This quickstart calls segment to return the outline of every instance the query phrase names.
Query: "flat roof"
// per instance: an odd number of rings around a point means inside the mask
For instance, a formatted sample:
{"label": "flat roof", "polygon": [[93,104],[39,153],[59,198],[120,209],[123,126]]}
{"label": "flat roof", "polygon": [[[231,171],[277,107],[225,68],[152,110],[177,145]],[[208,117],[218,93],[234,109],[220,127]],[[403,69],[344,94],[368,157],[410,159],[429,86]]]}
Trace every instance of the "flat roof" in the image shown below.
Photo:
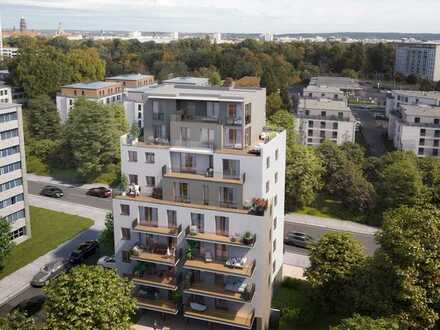
{"label": "flat roof", "polygon": [[345,77],[322,76],[318,76],[316,77],[312,77],[310,81],[310,85],[314,86],[327,87],[334,87],[342,89],[356,90],[361,88],[357,80],[351,78]]}
{"label": "flat roof", "polygon": [[108,80],[120,80],[135,81],[148,78],[154,78],[154,76],[153,75],[135,74],[121,74],[123,75],[119,75],[105,78]]}
{"label": "flat roof", "polygon": [[244,88],[222,87],[187,86],[183,85],[165,84],[160,84],[145,89],[144,92],[147,97],[152,99],[156,98],[165,99],[182,99],[195,100],[199,99],[201,100],[224,101],[242,101],[246,95],[262,92],[266,92],[264,88]]}
{"label": "flat roof", "polygon": [[440,92],[438,91],[423,91],[403,90],[392,90],[392,94],[393,93],[406,96],[419,97],[427,97],[436,99],[440,99]]}
{"label": "flat roof", "polygon": [[440,42],[396,42],[394,43],[396,46],[409,47],[407,46],[412,47],[435,47],[440,46]]}
{"label": "flat roof", "polygon": [[76,83],[63,86],[61,87],[64,88],[69,88],[88,89],[99,89],[104,88],[111,87],[115,85],[115,82],[111,82],[95,81],[97,82],[81,83]]}
{"label": "flat roof", "polygon": [[11,103],[0,103],[0,110],[8,109],[11,108],[15,108],[20,106],[19,104]]}
{"label": "flat roof", "polygon": [[340,88],[339,88],[332,86],[320,86],[310,85],[305,88],[304,87],[304,92],[319,92],[336,93],[343,93]]}
{"label": "flat roof", "polygon": [[316,110],[331,110],[338,111],[351,112],[351,110],[347,105],[345,101],[332,100],[328,99],[307,99],[301,98],[299,104],[299,108],[303,109]]}
{"label": "flat roof", "polygon": [[176,84],[195,85],[199,86],[202,85],[208,85],[209,83],[209,79],[207,78],[193,77],[185,76],[187,77],[177,77],[170,79],[164,80],[163,83],[168,84]]}
{"label": "flat roof", "polygon": [[437,107],[425,105],[401,105],[401,111],[408,116],[420,116],[435,117],[439,117],[440,115],[440,107]]}

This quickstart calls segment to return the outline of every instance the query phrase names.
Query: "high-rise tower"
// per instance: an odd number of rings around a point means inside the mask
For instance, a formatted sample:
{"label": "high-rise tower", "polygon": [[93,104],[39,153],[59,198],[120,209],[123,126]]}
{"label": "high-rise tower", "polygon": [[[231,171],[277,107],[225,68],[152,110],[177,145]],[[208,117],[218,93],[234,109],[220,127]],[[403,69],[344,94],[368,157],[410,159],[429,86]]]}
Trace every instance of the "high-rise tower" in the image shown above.
{"label": "high-rise tower", "polygon": [[26,32],[27,28],[27,26],[25,18],[22,16],[20,19],[20,32]]}

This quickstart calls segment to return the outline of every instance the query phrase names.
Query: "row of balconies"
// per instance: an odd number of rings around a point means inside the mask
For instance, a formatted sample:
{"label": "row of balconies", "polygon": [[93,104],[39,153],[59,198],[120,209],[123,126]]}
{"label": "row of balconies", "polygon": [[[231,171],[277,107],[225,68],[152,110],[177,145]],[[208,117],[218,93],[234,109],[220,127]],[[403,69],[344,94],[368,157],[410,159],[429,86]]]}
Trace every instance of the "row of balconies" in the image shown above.
{"label": "row of balconies", "polygon": [[[253,325],[254,315],[253,308],[229,308],[227,303],[223,308],[216,305],[204,303],[205,299],[213,301],[217,299],[234,304],[244,304],[252,302],[255,292],[255,284],[243,281],[247,278],[252,278],[256,265],[256,260],[249,261],[246,256],[223,258],[219,259],[213,258],[210,252],[194,251],[191,242],[198,241],[207,243],[237,246],[249,249],[255,245],[256,236],[251,233],[236,234],[231,236],[227,233],[205,233],[194,228],[188,227],[183,231],[181,225],[174,227],[162,227],[152,223],[139,223],[136,218],[132,224],[132,230],[136,232],[159,236],[166,236],[172,239],[171,247],[160,243],[144,244],[136,243],[130,252],[130,259],[138,262],[129,276],[132,280],[136,287],[133,293],[138,302],[138,308],[176,315],[181,311],[185,317],[250,329]],[[202,281],[198,277],[194,276],[194,272],[204,272],[226,276],[223,283]],[[173,245],[184,232],[188,244],[185,252],[181,249],[176,249]],[[178,271],[181,264],[185,272]]]}

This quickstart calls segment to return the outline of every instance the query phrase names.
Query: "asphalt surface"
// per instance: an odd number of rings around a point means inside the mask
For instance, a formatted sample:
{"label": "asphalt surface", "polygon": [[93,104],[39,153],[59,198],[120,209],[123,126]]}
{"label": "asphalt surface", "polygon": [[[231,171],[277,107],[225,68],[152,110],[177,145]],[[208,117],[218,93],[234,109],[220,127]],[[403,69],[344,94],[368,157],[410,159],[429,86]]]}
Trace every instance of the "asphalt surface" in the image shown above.
{"label": "asphalt surface", "polygon": [[[100,198],[86,195],[87,190],[83,189],[73,186],[58,185],[54,184],[50,184],[50,186],[55,186],[63,190],[64,195],[61,199],[69,202],[105,209],[112,210],[112,203],[111,198]],[[28,190],[30,194],[39,195],[42,188],[48,184],[40,182],[32,181],[28,181]]]}

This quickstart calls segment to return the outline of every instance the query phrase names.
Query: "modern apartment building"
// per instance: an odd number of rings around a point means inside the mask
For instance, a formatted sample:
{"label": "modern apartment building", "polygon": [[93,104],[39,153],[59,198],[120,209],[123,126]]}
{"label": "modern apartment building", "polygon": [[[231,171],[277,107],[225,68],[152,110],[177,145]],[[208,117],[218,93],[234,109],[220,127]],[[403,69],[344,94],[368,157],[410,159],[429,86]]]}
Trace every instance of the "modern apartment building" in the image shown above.
{"label": "modern apartment building", "polygon": [[355,138],[355,131],[357,123],[352,113],[345,100],[319,99],[311,99],[304,98],[300,99],[296,115],[298,122],[297,129],[299,133],[301,144],[317,146],[321,144],[325,139],[330,140],[340,145],[346,142],[354,142]]}
{"label": "modern apartment building", "polygon": [[16,243],[20,243],[31,236],[31,232],[26,194],[27,190],[27,186],[25,178],[26,175],[24,141],[22,125],[22,114],[20,105],[0,103],[0,215],[1,221],[8,221],[11,226],[10,238]]}
{"label": "modern apartment building", "polygon": [[18,54],[19,49],[14,47],[3,47],[1,56],[2,54],[3,59],[10,59],[15,58]]}
{"label": "modern apartment building", "polygon": [[193,319],[245,329],[268,329],[272,288],[282,278],[285,162],[285,131],[265,129],[265,89],[259,88],[238,89],[162,84],[145,90],[143,95],[144,109],[144,137],[141,142],[124,135],[121,139],[121,171],[140,194],[129,191],[113,199],[113,206],[116,260],[120,274],[130,276],[136,285],[134,292],[139,308],[171,315],[181,315],[189,320]]}
{"label": "modern apartment building", "polygon": [[195,86],[206,87],[210,86],[209,80],[208,78],[192,77],[185,76],[183,77],[177,77],[165,80],[161,83],[164,84],[180,85],[187,86]]}
{"label": "modern apartment building", "polygon": [[394,69],[395,73],[399,73],[407,76],[412,74],[429,80],[436,81],[440,81],[440,44],[432,43],[398,43],[394,46],[396,47],[395,58],[395,65]]}
{"label": "modern apartment building", "polygon": [[10,87],[4,83],[5,82],[0,81],[0,103],[12,103],[12,91],[11,87]]}
{"label": "modern apartment building", "polygon": [[324,87],[337,88],[344,92],[347,95],[355,94],[358,91],[362,89],[358,81],[354,79],[346,77],[324,76],[317,76],[311,78],[309,85],[310,86]]}
{"label": "modern apartment building", "polygon": [[387,94],[386,103],[386,115],[389,119],[391,111],[398,111],[401,105],[419,105],[440,106],[440,92],[432,91],[431,92],[419,91],[398,90],[394,90]]}
{"label": "modern apartment building", "polygon": [[440,106],[418,105],[406,105],[402,104],[397,111],[391,111],[388,126],[388,138],[393,141],[394,146],[399,150],[412,151],[421,157],[427,156],[438,157],[440,146]]}
{"label": "modern apartment building", "polygon": [[60,93],[57,95],[56,100],[57,107],[61,122],[65,122],[68,118],[69,112],[73,107],[76,100],[81,97],[85,97],[86,99],[95,101],[103,104],[122,103],[123,101],[123,90],[121,82],[106,82],[96,81],[98,82],[82,83],[77,83],[63,86]]}
{"label": "modern apartment building", "polygon": [[155,80],[154,75],[132,74],[123,74],[125,75],[120,75],[111,77],[107,77],[106,80],[108,82],[117,82],[121,83],[123,88],[138,88],[154,84]]}
{"label": "modern apartment building", "polygon": [[328,99],[333,100],[346,101],[346,98],[344,92],[340,89],[336,87],[323,86],[319,86],[309,85],[308,87],[304,88],[301,96],[306,99]]}

